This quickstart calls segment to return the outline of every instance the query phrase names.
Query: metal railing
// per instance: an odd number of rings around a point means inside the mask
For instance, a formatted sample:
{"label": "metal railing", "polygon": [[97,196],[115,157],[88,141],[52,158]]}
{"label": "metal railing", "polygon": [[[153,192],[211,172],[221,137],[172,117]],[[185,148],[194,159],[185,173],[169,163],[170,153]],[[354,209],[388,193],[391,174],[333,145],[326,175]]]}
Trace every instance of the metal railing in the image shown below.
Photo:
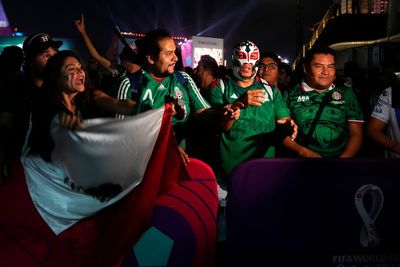
{"label": "metal railing", "polygon": [[[364,6],[359,6],[357,10],[353,10],[353,6],[347,6],[346,12],[343,12],[341,4],[336,1],[329,7],[321,21],[317,25],[314,30],[313,34],[309,42],[305,43],[302,47],[301,51],[296,51],[299,53],[296,59],[293,64],[293,69],[302,57],[303,58],[308,50],[311,49],[323,31],[330,20],[342,14],[367,14],[388,13],[388,1],[379,1],[378,8],[374,0],[367,1],[367,6],[363,5]],[[347,1],[346,4],[347,5],[352,1]]]}

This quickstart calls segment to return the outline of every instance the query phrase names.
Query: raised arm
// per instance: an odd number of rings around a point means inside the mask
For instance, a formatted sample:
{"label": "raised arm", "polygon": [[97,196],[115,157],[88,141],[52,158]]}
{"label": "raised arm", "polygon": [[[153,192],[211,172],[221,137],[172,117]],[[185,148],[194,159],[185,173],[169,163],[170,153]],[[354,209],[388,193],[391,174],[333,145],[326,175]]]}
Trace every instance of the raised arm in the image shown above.
{"label": "raised arm", "polygon": [[92,42],[87,32],[85,27],[84,16],[82,13],[80,19],[76,20],[75,21],[75,25],[77,29],[80,33],[91,56],[103,66],[111,72],[114,73],[115,69],[114,71],[111,67],[112,64],[111,61],[104,57],[100,55],[95,47]]}

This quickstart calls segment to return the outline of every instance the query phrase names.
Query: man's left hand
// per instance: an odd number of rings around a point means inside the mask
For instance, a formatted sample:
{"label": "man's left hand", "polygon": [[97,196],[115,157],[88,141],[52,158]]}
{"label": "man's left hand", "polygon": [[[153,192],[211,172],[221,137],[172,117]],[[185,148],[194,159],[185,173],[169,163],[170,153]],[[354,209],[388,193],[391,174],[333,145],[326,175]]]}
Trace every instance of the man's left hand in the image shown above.
{"label": "man's left hand", "polygon": [[291,139],[293,142],[296,138],[298,133],[298,127],[296,123],[290,118],[285,118],[277,120],[277,123],[285,126],[289,128],[291,128],[292,133],[291,135]]}

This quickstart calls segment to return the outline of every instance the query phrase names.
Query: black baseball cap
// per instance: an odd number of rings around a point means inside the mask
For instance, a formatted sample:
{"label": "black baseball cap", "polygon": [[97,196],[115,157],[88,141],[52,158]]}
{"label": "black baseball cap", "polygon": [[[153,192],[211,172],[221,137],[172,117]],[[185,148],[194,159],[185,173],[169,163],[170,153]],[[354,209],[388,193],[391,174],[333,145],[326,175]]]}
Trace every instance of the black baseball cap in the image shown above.
{"label": "black baseball cap", "polygon": [[53,40],[51,36],[45,33],[39,33],[35,34],[32,34],[28,36],[25,40],[23,44],[23,49],[25,53],[30,54],[35,54],[47,49],[47,48],[51,47],[55,49],[57,49],[64,43],[61,41],[57,41]]}

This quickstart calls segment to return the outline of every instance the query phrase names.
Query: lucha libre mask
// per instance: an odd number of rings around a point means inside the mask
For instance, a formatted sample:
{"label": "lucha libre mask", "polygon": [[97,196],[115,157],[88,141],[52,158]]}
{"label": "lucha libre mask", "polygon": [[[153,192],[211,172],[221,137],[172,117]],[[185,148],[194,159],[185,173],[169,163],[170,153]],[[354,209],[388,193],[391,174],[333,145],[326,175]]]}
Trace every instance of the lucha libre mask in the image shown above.
{"label": "lucha libre mask", "polygon": [[252,42],[248,40],[244,40],[246,41],[242,41],[234,46],[232,57],[233,73],[238,80],[244,80],[244,78],[239,73],[241,68],[244,63],[248,63],[252,64],[253,68],[253,74],[251,78],[249,79],[253,79],[257,73],[258,69],[258,64],[260,56],[259,50],[257,46]]}

